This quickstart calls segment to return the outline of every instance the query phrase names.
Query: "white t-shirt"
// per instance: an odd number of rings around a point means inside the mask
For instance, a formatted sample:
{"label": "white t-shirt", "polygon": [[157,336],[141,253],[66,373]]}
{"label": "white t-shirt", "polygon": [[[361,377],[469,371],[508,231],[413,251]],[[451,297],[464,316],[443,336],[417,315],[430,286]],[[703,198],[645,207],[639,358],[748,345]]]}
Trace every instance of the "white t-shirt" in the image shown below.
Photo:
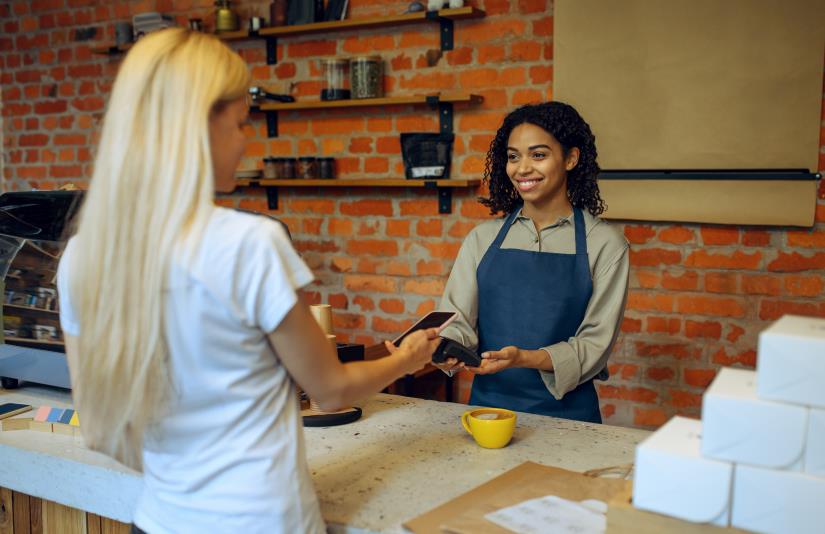
{"label": "white t-shirt", "polygon": [[[292,247],[283,228],[271,219],[217,207],[211,216],[195,259],[187,265],[175,261],[170,271],[165,306],[165,325],[174,389],[170,414],[145,436],[143,453],[144,489],[134,515],[134,523],[148,533],[303,533],[326,532],[307,466],[303,432],[296,389],[267,338],[297,301],[296,291],[313,280],[311,272]],[[58,273],[62,329],[72,336],[80,334],[69,293],[67,265],[74,244],[68,243]]]}

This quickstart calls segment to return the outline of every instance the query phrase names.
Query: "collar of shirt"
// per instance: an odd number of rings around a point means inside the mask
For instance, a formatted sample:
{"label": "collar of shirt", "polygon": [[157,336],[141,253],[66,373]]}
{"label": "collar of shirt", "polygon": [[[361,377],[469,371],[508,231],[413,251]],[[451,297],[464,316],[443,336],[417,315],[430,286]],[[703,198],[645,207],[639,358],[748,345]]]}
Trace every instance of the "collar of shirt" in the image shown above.
{"label": "collar of shirt", "polygon": [[[574,214],[573,210],[569,215],[565,217],[559,217],[555,223],[549,225],[542,228],[541,231],[542,232],[549,229],[556,228],[564,224],[572,224],[572,221]],[[523,207],[519,207],[518,211],[516,216],[511,224],[515,224],[516,221],[523,221],[529,224],[530,228],[535,228],[535,226],[530,218],[524,215],[523,214]]]}

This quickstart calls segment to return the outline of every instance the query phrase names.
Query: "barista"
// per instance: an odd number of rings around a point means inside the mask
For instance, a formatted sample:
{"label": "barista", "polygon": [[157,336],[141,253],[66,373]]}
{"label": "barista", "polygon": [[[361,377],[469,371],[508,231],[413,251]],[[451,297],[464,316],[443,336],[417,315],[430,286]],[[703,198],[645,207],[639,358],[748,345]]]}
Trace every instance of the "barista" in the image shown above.
{"label": "barista", "polygon": [[[505,217],[484,222],[472,230],[464,240],[446,286],[439,309],[458,312],[458,318],[440,334],[477,350],[483,358],[479,368],[467,367],[475,374],[469,403],[585,421],[602,422],[593,378],[607,379],[607,360],[619,330],[626,299],[629,267],[627,243],[621,232],[598,217],[604,210],[596,179],[598,174],[597,153],[590,127],[573,107],[558,101],[520,107],[506,117],[490,146],[484,179],[491,193],[481,203]],[[464,366],[452,358],[438,367],[452,371]]]}

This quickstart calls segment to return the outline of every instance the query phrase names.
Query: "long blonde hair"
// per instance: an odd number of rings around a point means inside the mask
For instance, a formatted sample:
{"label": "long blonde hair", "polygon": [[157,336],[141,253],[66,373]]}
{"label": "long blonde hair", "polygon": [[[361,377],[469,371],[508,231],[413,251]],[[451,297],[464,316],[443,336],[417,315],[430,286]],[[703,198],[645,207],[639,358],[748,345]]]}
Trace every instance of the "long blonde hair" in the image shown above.
{"label": "long blonde hair", "polygon": [[183,250],[194,251],[214,205],[214,177],[209,139],[209,115],[212,110],[244,95],[250,82],[245,61],[215,37],[175,27],[143,37],[125,57],[117,76],[106,111],[90,186],[81,212],[70,264],[70,291],[80,328],[76,362],[72,362],[74,401],[82,420],[82,433],[88,445],[135,469],[141,469],[144,432],[165,413],[172,390],[165,337],[163,293],[172,259]]}

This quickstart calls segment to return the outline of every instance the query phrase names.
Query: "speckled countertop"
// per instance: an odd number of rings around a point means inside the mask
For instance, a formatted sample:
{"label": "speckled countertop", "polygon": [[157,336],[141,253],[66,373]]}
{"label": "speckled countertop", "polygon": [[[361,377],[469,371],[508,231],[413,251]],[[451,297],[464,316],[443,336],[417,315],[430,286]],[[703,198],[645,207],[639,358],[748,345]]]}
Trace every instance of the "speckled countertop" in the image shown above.
{"label": "speckled countertop", "polygon": [[[635,445],[649,434],[645,431],[564,420],[520,413],[513,440],[505,449],[489,450],[479,447],[461,426],[460,415],[469,408],[465,405],[378,394],[360,405],[365,413],[360,421],[339,427],[305,428],[308,460],[324,517],[335,532],[402,532],[400,524],[439,505],[527,460],[579,471],[632,462]],[[87,450],[77,438],[26,431],[0,432],[0,485],[126,522],[131,519],[131,508],[140,490],[140,477],[111,460]],[[43,388],[29,388],[15,392],[0,390],[0,402],[23,402],[64,406],[69,402],[68,395]]]}

